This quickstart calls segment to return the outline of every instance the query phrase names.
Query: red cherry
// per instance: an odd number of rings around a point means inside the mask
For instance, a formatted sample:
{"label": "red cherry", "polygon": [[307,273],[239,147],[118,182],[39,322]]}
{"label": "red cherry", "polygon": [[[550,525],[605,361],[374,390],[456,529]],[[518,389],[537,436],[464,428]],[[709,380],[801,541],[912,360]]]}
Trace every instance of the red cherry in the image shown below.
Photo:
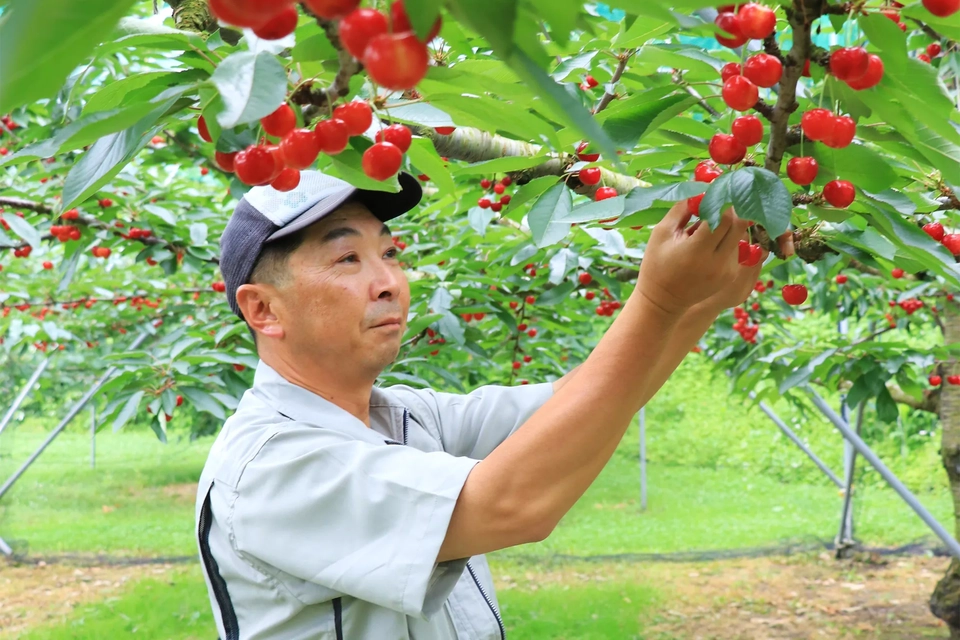
{"label": "red cherry", "polygon": [[696,181],[700,182],[711,183],[724,172],[720,169],[719,169],[714,161],[709,160],[699,162],[695,169],[694,176]]}
{"label": "red cherry", "polygon": [[928,381],[931,386],[938,387],[942,384],[942,380],[941,376],[937,375],[929,375]]}
{"label": "red cherry", "polygon": [[79,218],[79,209],[74,208],[64,212],[61,217],[65,220],[75,220]]}
{"label": "red cherry", "polygon": [[595,201],[600,201],[618,196],[616,189],[612,187],[600,187],[596,192],[594,196]]}
{"label": "red cherry", "polygon": [[292,0],[281,0],[277,2],[270,0],[209,0],[209,7],[214,16],[226,23],[242,27],[253,28],[264,24],[276,15],[282,9],[291,4]]}
{"label": "red cherry", "polygon": [[844,274],[838,274],[835,280],[838,285],[842,285],[846,283],[848,281],[848,277]]}
{"label": "red cherry", "polygon": [[215,154],[215,160],[218,166],[223,170],[227,172],[234,172],[235,168],[235,159],[238,152],[226,153],[217,151]]}
{"label": "red cherry", "polygon": [[832,148],[844,148],[850,145],[856,134],[856,125],[850,117],[846,116],[839,116],[834,119],[834,125],[831,131],[822,140],[823,144]]}
{"label": "red cherry", "polygon": [[237,177],[245,184],[253,186],[267,184],[274,178],[275,162],[272,152],[264,145],[251,145],[245,149],[237,153],[234,164]]}
{"label": "red cherry", "polygon": [[587,291],[584,297],[588,300],[593,300],[596,296],[595,292],[591,291]]}
{"label": "red cherry", "polygon": [[749,38],[742,33],[739,18],[737,14],[730,12],[720,12],[715,19],[715,24],[721,31],[715,34],[717,41],[724,46],[731,48],[735,48],[741,46],[746,43]]}
{"label": "red cherry", "polygon": [[759,245],[751,244],[745,240],[738,241],[738,263],[743,266],[752,267],[759,263],[762,256],[762,249]]}
{"label": "red cherry", "polygon": [[536,328],[532,328],[527,331],[527,335],[532,338],[536,337],[536,336],[538,332]]}
{"label": "red cherry", "polygon": [[869,62],[868,69],[865,75],[858,79],[848,81],[848,85],[855,90],[859,91],[871,88],[875,86],[882,80],[884,73],[884,64],[881,58],[873,53],[868,55]]}
{"label": "red cherry", "polygon": [[485,197],[478,200],[478,206],[482,209],[486,209],[491,207],[492,201],[488,198]]}
{"label": "red cherry", "polygon": [[[901,279],[905,274],[904,270],[901,268],[894,268],[891,272],[891,276],[895,279]],[[890,305],[893,306],[895,305]]]}
{"label": "red cherry", "polygon": [[294,111],[288,104],[284,103],[268,116],[261,118],[260,122],[265,132],[269,135],[281,138],[285,136],[296,127],[296,115]]}
{"label": "red cherry", "polygon": [[107,208],[112,207],[113,203],[112,199],[108,198],[105,198],[98,201],[99,206],[103,208]]}
{"label": "red cherry", "polygon": [[589,167],[580,170],[578,176],[580,180],[584,185],[591,186],[598,184],[601,179],[601,171],[599,167]]}
{"label": "red cherry", "polygon": [[945,231],[943,225],[939,222],[932,222],[923,226],[922,229],[934,240],[938,242],[943,242],[945,235]]}
{"label": "red cherry", "polygon": [[830,135],[835,124],[835,117],[833,113],[827,109],[817,108],[808,111],[804,113],[801,119],[801,127],[805,135],[812,140],[819,141]]}
{"label": "red cherry", "polygon": [[522,365],[521,362],[517,361],[512,362],[512,366],[514,370],[518,370],[520,369]]}
{"label": "red cherry", "polygon": [[360,0],[302,0],[303,4],[313,13],[319,17],[330,20],[343,17],[355,9],[360,4]]}
{"label": "red cherry", "polygon": [[735,138],[748,147],[755,145],[762,141],[764,133],[764,128],[762,123],[758,117],[751,115],[737,117],[733,122],[731,128],[731,132]]}
{"label": "red cherry", "polygon": [[746,111],[754,107],[759,99],[759,91],[756,85],[744,76],[736,76],[727,80],[724,84],[722,90],[722,96],[725,103],[734,110],[741,111]]}
{"label": "red cherry", "polygon": [[[499,212],[503,209],[504,203],[500,201],[496,202],[492,202],[490,206],[490,209],[495,212]],[[531,269],[531,275],[534,275],[533,271]]]}
{"label": "red cherry", "polygon": [[316,160],[319,153],[317,138],[313,130],[304,128],[291,130],[280,142],[280,150],[286,167],[299,170],[308,168]]}
{"label": "red cherry", "polygon": [[743,75],[759,87],[767,88],[772,87],[778,83],[782,76],[783,67],[779,59],[774,56],[764,53],[759,53],[747,59],[744,65]]}
{"label": "red cherry", "polygon": [[590,285],[593,279],[592,275],[586,272],[582,272],[584,273],[579,274],[578,279],[580,284],[584,286]]}
{"label": "red cherry", "polygon": [[860,79],[867,73],[869,66],[869,59],[866,50],[861,47],[846,47],[835,50],[830,57],[830,70],[833,75],[839,79],[844,81],[848,81]]}
{"label": "red cherry", "polygon": [[948,17],[960,11],[960,0],[922,0],[923,6],[931,13],[939,17]]}
{"label": "red cherry", "polygon": [[742,75],[741,65],[739,63],[731,62],[724,65],[721,69],[721,78],[724,83],[731,77]]}
{"label": "red cherry", "polygon": [[839,208],[847,208],[855,199],[856,192],[854,186],[849,181],[841,180],[833,180],[825,185],[823,191],[824,198],[833,206]]}
{"label": "red cherry", "polygon": [[782,289],[782,296],[785,302],[790,305],[795,306],[799,305],[806,301],[808,295],[807,288],[801,284],[793,284],[789,285],[785,285]]}
{"label": "red cherry", "polygon": [[285,168],[269,185],[277,191],[286,192],[295,189],[299,184],[301,176],[299,169],[289,168]]}
{"label": "red cherry", "polygon": [[942,52],[942,48],[939,42],[935,42],[928,45],[926,51],[928,56],[932,58],[939,56]]}
{"label": "red cherry", "polygon": [[[535,303],[536,299],[534,296],[530,295],[525,298],[525,302],[528,304],[532,305]],[[521,329],[521,331],[523,330],[525,329]]]}
{"label": "red cherry", "polygon": [[740,29],[743,34],[749,38],[762,40],[772,34],[776,26],[776,17],[775,12],[771,9],[762,5],[754,3],[748,3],[740,8],[738,13]]}
{"label": "red cherry", "polygon": [[494,185],[493,190],[495,194],[500,195],[504,193],[506,188],[502,183],[497,183],[499,184]]}
{"label": "red cherry", "polygon": [[209,132],[204,116],[200,116],[198,120],[198,128],[199,134],[202,139],[207,142],[212,142],[212,138]]}
{"label": "red cherry", "polygon": [[577,156],[579,160],[587,162],[596,162],[600,157],[600,153],[588,153],[584,152],[589,148],[589,142],[583,141],[576,147]]}
{"label": "red cherry", "polygon": [[364,173],[375,180],[385,180],[396,174],[400,169],[403,159],[403,153],[398,147],[388,142],[378,142],[365,151],[362,158],[362,165]]}
{"label": "red cherry", "polygon": [[746,146],[733,136],[720,133],[714,135],[709,144],[709,154],[714,161],[720,164],[735,164],[743,160],[747,151]]}
{"label": "red cherry", "polygon": [[960,385],[960,375],[952,375],[947,377],[947,382],[948,384],[956,386],[956,385]]}
{"label": "red cherry", "polygon": [[802,72],[802,76],[805,77],[811,77],[810,68],[810,61],[808,58],[806,61],[805,59],[804,67]]}
{"label": "red cherry", "polygon": [[201,167],[200,171],[200,175],[205,176],[209,174],[209,169],[206,167]]}
{"label": "red cherry", "polygon": [[329,155],[334,155],[339,153],[345,149],[348,143],[349,135],[346,124],[337,118],[320,121],[315,128],[314,132],[318,142],[319,150]]}
{"label": "red cherry", "polygon": [[373,115],[370,105],[364,101],[353,101],[348,103],[337,106],[333,112],[333,118],[343,121],[347,129],[348,135],[352,136],[363,135],[372,124]]}
{"label": "red cherry", "polygon": [[292,33],[296,28],[299,16],[295,6],[290,5],[285,7],[265,24],[253,28],[254,34],[258,37],[267,40],[277,40],[283,38]]}
{"label": "red cherry", "polygon": [[488,189],[492,186],[492,182],[488,179],[484,178],[480,180],[480,184],[483,189]]}
{"label": "red cherry", "polygon": [[42,264],[43,269],[48,270],[53,269],[54,267],[53,263],[49,261],[44,261]]}
{"label": "red cherry", "polygon": [[798,185],[805,186],[811,184],[817,176],[818,172],[818,164],[815,158],[811,157],[795,157],[790,160],[787,165],[787,174],[790,180]]}
{"label": "red cherry", "polygon": [[510,175],[505,175],[500,181],[500,182],[503,186],[507,187],[511,185],[513,181]]}
{"label": "red cherry", "polygon": [[591,75],[587,75],[584,80],[584,84],[586,87],[591,89],[596,87],[600,83]]}
{"label": "red cherry", "polygon": [[366,49],[362,60],[371,79],[384,88],[395,90],[412,90],[426,74],[429,63],[429,57],[426,45],[411,32],[404,33],[382,34],[371,39]]}
{"label": "red cherry", "polygon": [[687,210],[690,214],[695,216],[699,216],[699,211],[700,205],[705,194],[700,194],[687,199]]}
{"label": "red cherry", "polygon": [[339,35],[341,43],[354,58],[361,59],[369,42],[376,36],[388,33],[389,25],[387,17],[379,11],[367,8],[353,10],[339,22]]}
{"label": "red cherry", "polygon": [[212,290],[216,292],[225,292],[226,288],[224,281],[214,281],[211,286]]}
{"label": "red cherry", "polygon": [[[393,28],[394,32],[412,31],[413,27],[405,10],[403,0],[395,0],[390,8]],[[433,40],[438,34],[441,28],[442,20],[439,15],[427,36],[426,42]]]}
{"label": "red cherry", "polygon": [[917,56],[918,60],[920,60],[927,63],[931,63],[931,58],[926,53],[922,53]]}
{"label": "red cherry", "polygon": [[387,127],[377,133],[375,138],[377,142],[389,142],[399,148],[405,154],[408,150],[412,141],[412,134],[409,128],[401,124],[395,124]]}
{"label": "red cherry", "polygon": [[948,234],[943,237],[943,245],[955,256],[960,256],[960,234]]}
{"label": "red cherry", "polygon": [[457,128],[453,126],[442,126],[440,127],[435,127],[435,131],[440,135],[446,136],[452,134]]}
{"label": "red cherry", "polygon": [[499,202],[503,204],[504,205],[508,205],[510,202],[512,198],[509,194],[505,194],[500,198]]}

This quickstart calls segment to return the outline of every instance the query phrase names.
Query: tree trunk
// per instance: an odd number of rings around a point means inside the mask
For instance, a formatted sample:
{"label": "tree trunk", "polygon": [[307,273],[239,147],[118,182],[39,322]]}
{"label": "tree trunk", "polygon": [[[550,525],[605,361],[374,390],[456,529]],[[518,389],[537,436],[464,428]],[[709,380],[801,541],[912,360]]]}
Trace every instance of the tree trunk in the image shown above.
{"label": "tree trunk", "polygon": [[[954,505],[954,536],[960,538],[960,388],[953,385],[947,385],[942,388],[940,403],[940,422],[942,434],[941,456],[948,477]],[[933,614],[946,622],[950,630],[951,640],[960,640],[960,561],[953,559],[945,575],[937,585],[930,599],[930,609]],[[945,344],[960,343],[960,311],[956,305],[948,302],[944,306],[942,316]],[[960,364],[954,358],[944,365],[943,377],[960,373]]]}

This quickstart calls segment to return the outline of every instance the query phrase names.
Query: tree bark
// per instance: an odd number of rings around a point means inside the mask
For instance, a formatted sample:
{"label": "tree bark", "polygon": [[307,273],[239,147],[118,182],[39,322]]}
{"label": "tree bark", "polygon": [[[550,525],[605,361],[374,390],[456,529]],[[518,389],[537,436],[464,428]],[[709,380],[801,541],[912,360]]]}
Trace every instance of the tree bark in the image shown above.
{"label": "tree bark", "polygon": [[[960,538],[960,388],[952,385],[947,385],[943,388],[940,400],[941,450],[942,461],[947,474],[954,505],[954,536]],[[948,623],[951,640],[960,640],[960,561],[954,559],[932,594],[929,605],[932,614]],[[955,305],[947,304],[942,315],[945,343],[950,344],[960,342],[960,309]],[[955,358],[944,364],[943,376],[960,373],[960,364]]]}

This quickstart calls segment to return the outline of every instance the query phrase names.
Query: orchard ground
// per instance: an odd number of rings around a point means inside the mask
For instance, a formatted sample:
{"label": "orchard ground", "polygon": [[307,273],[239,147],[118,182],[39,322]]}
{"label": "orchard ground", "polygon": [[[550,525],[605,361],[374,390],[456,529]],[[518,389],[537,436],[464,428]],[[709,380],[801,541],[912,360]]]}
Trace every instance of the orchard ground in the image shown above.
{"label": "orchard ground", "polygon": [[[596,483],[547,541],[492,554],[491,559],[508,633],[514,638],[947,638],[947,632],[926,608],[927,597],[948,561],[927,555],[870,555],[839,562],[817,545],[832,539],[838,524],[840,499],[835,488],[758,412],[727,396],[724,378],[714,378],[710,364],[691,356],[648,409],[650,509],[639,512],[636,424]],[[89,468],[90,439],[81,418],[55,442],[0,505],[0,534],[28,559],[16,565],[0,564],[0,639],[74,638],[211,638],[215,636],[192,535],[195,486],[212,438],[190,441],[174,432],[168,445],[159,444],[151,431],[132,423],[122,433],[98,436],[96,469]],[[914,514],[870,473],[861,476],[855,512],[858,536],[867,546],[890,547],[932,539]],[[936,438],[909,439],[905,448],[893,436],[876,447],[942,522],[948,522],[951,501],[935,464]],[[0,438],[0,475],[8,476],[44,437],[51,420],[28,420]],[[841,469],[839,435],[812,414],[799,424],[800,433],[835,470]],[[733,551],[756,556],[768,549],[780,550],[773,556],[677,561],[679,552]],[[788,421],[801,415],[782,403],[776,408]],[[630,554],[666,554],[660,561]],[[134,565],[141,558],[169,559]]]}

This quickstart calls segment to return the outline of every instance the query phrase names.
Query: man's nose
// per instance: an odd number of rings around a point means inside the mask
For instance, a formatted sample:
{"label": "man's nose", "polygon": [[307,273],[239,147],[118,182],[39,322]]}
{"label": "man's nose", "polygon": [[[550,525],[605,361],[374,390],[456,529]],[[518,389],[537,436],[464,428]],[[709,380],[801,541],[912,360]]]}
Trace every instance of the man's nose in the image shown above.
{"label": "man's nose", "polygon": [[400,294],[402,283],[403,273],[396,265],[392,265],[381,261],[377,267],[373,282],[373,297],[376,299],[385,298],[397,298]]}

